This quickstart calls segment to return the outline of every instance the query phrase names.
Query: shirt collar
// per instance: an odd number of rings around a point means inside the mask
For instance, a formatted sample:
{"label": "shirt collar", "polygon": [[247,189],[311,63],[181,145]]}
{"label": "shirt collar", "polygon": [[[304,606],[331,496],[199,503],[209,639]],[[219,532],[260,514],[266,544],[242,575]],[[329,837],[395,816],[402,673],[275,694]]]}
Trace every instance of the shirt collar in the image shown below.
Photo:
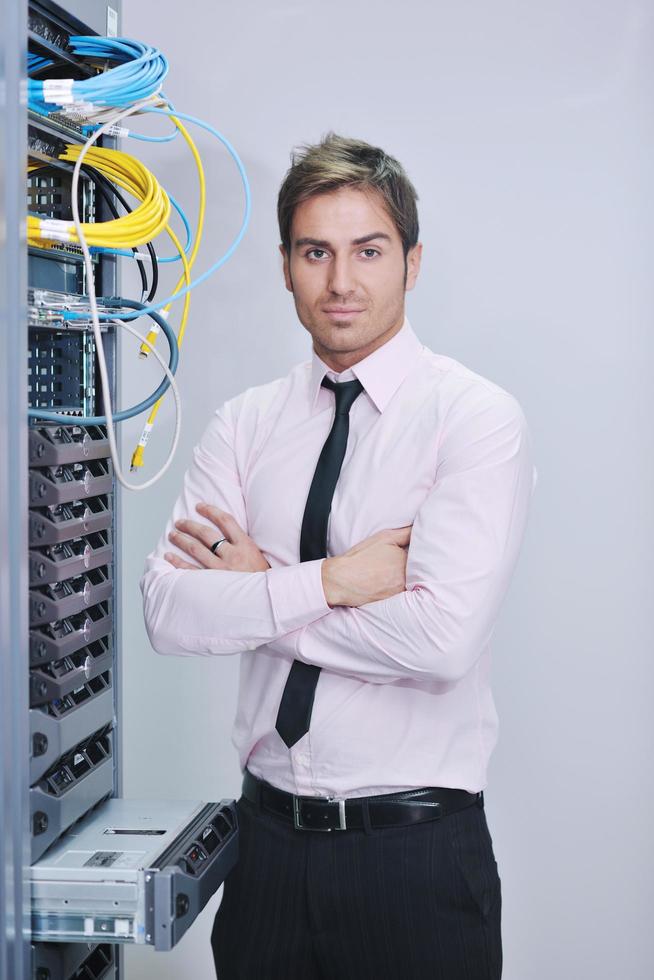
{"label": "shirt collar", "polygon": [[345,371],[337,373],[321,360],[314,350],[312,354],[310,388],[310,403],[312,412],[316,407],[323,377],[327,374],[330,379],[337,382],[350,380],[355,377],[362,383],[364,389],[381,413],[416,361],[417,357],[423,346],[413,330],[406,315],[403,324],[399,331],[380,347]]}

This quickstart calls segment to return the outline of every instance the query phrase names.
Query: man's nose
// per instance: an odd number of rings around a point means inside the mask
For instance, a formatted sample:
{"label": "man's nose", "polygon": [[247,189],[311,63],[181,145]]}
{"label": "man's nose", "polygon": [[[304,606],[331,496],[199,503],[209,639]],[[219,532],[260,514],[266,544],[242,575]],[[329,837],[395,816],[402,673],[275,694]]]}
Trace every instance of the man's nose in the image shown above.
{"label": "man's nose", "polygon": [[329,287],[332,293],[345,297],[354,291],[355,285],[354,271],[351,266],[348,256],[335,256],[331,264],[329,283]]}

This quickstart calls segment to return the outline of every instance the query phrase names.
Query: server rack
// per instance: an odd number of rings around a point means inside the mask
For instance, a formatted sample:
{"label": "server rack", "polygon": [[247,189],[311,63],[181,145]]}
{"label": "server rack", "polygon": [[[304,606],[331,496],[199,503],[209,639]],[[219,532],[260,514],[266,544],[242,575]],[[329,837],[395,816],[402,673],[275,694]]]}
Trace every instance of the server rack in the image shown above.
{"label": "server rack", "polygon": [[30,950],[30,882],[25,868],[29,866],[28,695],[27,478],[27,391],[26,380],[27,322],[27,258],[25,224],[26,105],[24,87],[27,41],[27,0],[0,0],[0,86],[5,94],[0,100],[0,194],[4,231],[0,236],[0,469],[0,553],[3,559],[0,580],[0,658],[2,709],[0,713],[0,752],[2,756],[2,778],[0,782],[0,831],[3,839],[0,854],[0,977],[4,980],[27,980],[31,975]]}
{"label": "server rack", "polygon": [[[57,158],[66,143],[84,143],[81,129],[57,113],[44,116],[26,108],[26,51],[53,59],[62,78],[92,72],[65,50],[71,34],[120,34],[120,4],[103,0],[0,0],[2,24],[0,79],[7,97],[1,102],[0,183],[5,236],[0,236],[0,257],[3,278],[0,302],[0,546],[4,559],[0,596],[1,674],[0,739],[3,767],[0,802],[3,848],[0,863],[0,980],[117,980],[121,975],[120,943],[145,941],[161,951],[172,947],[224,879],[237,858],[238,832],[234,803],[135,802],[121,800],[120,612],[114,583],[119,581],[119,501],[105,428],[82,423],[73,426],[28,419],[27,408],[59,411],[75,416],[103,415],[102,397],[95,379],[95,348],[90,322],[65,323],[52,312],[85,296],[87,288],[80,246],[26,247],[25,208],[44,217],[70,219],[70,166]],[[117,258],[104,254],[94,257],[97,295],[119,296]],[[112,217],[87,175],[80,182],[80,217],[84,223]],[[102,334],[114,400],[118,391],[116,326],[107,325]],[[104,137],[100,145],[113,147],[117,141]]]}
{"label": "server rack", "polygon": [[[118,626],[112,583],[119,580],[116,541],[116,506],[107,436],[101,429],[59,427],[51,423],[31,427],[28,433],[28,622],[30,773],[29,777],[30,863],[37,862],[65,831],[102,801],[121,792]],[[101,398],[94,379],[95,351],[89,324],[76,329],[47,321],[48,299],[88,293],[80,246],[62,244],[45,249],[29,248],[27,262],[28,308],[28,407],[60,410],[85,415],[102,413]],[[27,157],[34,167],[27,177],[27,206],[33,214],[70,220],[70,184],[72,168],[57,159],[66,143],[83,143],[81,129],[57,114],[46,118],[27,109]],[[85,70],[65,51],[70,34],[118,32],[120,10],[115,2],[84,3],[83,14],[73,6],[30,0],[27,12],[27,50],[66,67],[58,73],[82,78]],[[118,947],[108,944],[32,944],[31,976],[45,980],[59,976],[117,978],[120,971]],[[119,295],[118,268],[115,256],[94,256],[96,287],[100,294]],[[82,178],[81,221],[105,220],[110,216],[90,179]],[[103,331],[105,352],[115,393],[117,345],[116,328]],[[114,146],[116,141],[105,139],[101,145]]]}

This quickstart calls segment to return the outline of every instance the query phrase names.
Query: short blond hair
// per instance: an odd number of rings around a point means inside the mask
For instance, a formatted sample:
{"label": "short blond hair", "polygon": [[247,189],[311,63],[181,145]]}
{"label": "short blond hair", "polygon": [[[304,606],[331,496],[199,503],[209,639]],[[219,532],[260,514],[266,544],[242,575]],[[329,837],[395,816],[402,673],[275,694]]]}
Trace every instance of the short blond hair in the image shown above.
{"label": "short blond hair", "polygon": [[418,195],[401,164],[381,149],[364,142],[328,132],[318,144],[304,144],[291,152],[291,166],[285,176],[278,194],[277,211],[281,240],[288,255],[291,249],[291,230],[294,211],[298,204],[312,196],[348,186],[364,189],[370,188],[378,191],[401,237],[405,260],[408,252],[418,241],[419,229],[417,206]]}

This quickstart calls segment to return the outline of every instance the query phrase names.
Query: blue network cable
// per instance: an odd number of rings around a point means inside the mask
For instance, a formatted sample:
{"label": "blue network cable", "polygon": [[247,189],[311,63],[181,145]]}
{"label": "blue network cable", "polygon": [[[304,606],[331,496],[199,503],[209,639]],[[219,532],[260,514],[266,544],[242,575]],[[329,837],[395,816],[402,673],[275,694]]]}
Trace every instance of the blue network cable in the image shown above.
{"label": "blue network cable", "polygon": [[52,60],[41,56],[35,53],[28,52],[28,73],[35,72],[53,64]]}
{"label": "blue network cable", "polygon": [[[31,73],[39,71],[44,68],[53,64],[53,61],[32,52],[28,52],[28,63],[27,65],[28,77]],[[28,100],[28,109],[38,112],[47,111],[47,108],[38,103]]]}
{"label": "blue network cable", "polygon": [[[226,137],[208,123],[188,114],[167,109],[144,107],[141,111],[165,115],[173,115],[193,123],[214,135],[226,148],[236,163],[243,185],[245,197],[244,215],[240,229],[231,245],[219,259],[197,278],[174,294],[156,304],[144,307],[140,313],[149,314],[168,306],[204,281],[226,263],[241,242],[250,219],[251,209],[251,193],[247,176],[243,164],[235,149]],[[99,314],[100,321],[129,319],[131,314]],[[77,314],[73,311],[64,311],[63,316],[65,320],[74,320],[83,318],[83,314]]]}
{"label": "blue network cable", "polygon": [[158,49],[128,38],[112,38],[97,36],[72,35],[69,40],[69,49],[74,55],[101,61],[108,60],[118,62],[115,66],[94,76],[80,80],[64,79],[28,80],[28,99],[31,105],[43,107],[39,110],[48,113],[53,105],[64,105],[72,101],[85,101],[101,106],[124,107],[158,92],[169,70],[168,61]]}
{"label": "blue network cable", "polygon": [[[170,134],[166,136],[157,137],[149,136],[128,131],[126,135],[131,138],[143,141],[158,143],[169,142],[175,139],[179,134],[179,129],[175,126]],[[87,135],[99,128],[100,123],[95,124],[86,124],[81,126],[83,133]],[[174,110],[173,105],[162,90],[159,94],[162,100],[167,103],[170,108]]]}
{"label": "blue network cable", "polygon": [[97,76],[74,83],[72,92],[83,100],[106,105],[125,106],[151,95],[159,90],[169,68],[167,59],[159,50],[141,42],[126,38],[109,38],[92,35],[88,36],[72,35],[69,44],[74,55],[123,62]]}
{"label": "blue network cable", "polygon": [[[128,133],[128,137],[134,139],[142,141],[159,143],[172,141],[174,139],[179,135],[180,131],[175,125],[172,132],[172,133],[166,136],[156,137],[148,136],[130,131]],[[165,97],[163,90],[159,93],[162,98],[174,112],[174,106],[166,96]]]}

